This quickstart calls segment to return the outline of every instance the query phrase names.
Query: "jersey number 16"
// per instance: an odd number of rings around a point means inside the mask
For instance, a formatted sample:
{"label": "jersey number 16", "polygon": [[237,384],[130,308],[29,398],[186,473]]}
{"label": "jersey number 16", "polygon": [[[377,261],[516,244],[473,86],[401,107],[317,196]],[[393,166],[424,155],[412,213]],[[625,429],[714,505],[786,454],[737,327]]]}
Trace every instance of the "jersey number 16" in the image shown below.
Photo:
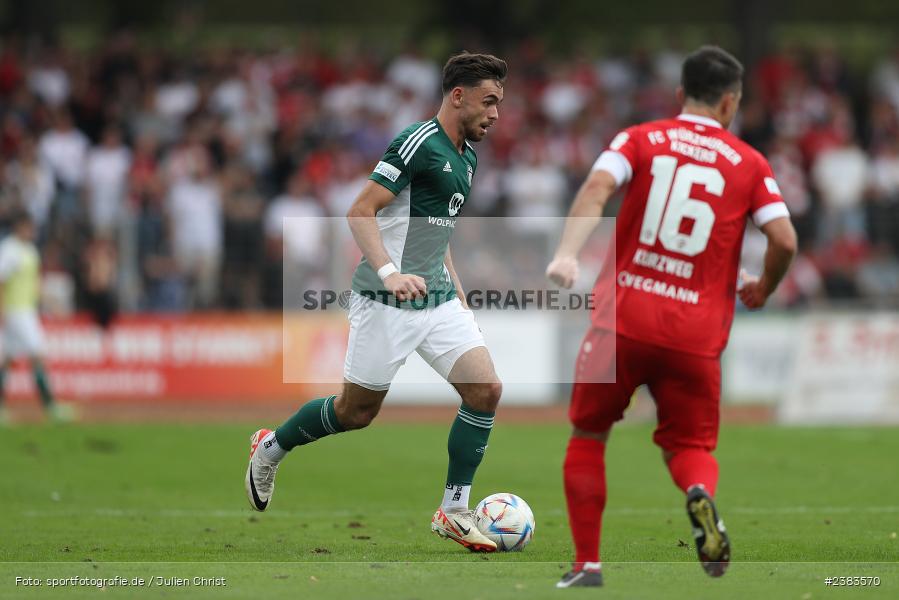
{"label": "jersey number 16", "polygon": [[[664,249],[691,257],[705,251],[715,219],[715,214],[708,202],[689,197],[693,184],[704,185],[705,191],[718,197],[722,195],[725,183],[723,176],[717,169],[689,163],[678,167],[676,157],[661,155],[653,159],[651,170],[653,181],[649,192],[640,234],[640,242],[652,246],[658,238]],[[689,235],[679,231],[684,217],[695,220]]]}

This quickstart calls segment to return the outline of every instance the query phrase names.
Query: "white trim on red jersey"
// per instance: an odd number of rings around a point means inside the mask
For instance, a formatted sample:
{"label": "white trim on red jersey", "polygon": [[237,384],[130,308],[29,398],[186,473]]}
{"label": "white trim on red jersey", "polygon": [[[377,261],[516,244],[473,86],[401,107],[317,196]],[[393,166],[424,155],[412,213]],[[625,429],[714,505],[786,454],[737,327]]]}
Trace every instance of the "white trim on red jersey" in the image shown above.
{"label": "white trim on red jersey", "polygon": [[716,120],[708,117],[689,113],[681,113],[677,118],[677,119],[705,125],[721,129],[724,127]]}
{"label": "white trim on red jersey", "polygon": [[621,153],[613,150],[605,150],[598,158],[595,162],[591,171],[604,170],[611,174],[615,180],[618,187],[629,181],[632,178],[633,170],[631,165],[627,158]]}
{"label": "white trim on red jersey", "polygon": [[789,210],[784,202],[772,202],[774,203],[767,204],[756,210],[752,217],[754,222],[757,227],[761,227],[766,224],[778,218],[789,217]]}

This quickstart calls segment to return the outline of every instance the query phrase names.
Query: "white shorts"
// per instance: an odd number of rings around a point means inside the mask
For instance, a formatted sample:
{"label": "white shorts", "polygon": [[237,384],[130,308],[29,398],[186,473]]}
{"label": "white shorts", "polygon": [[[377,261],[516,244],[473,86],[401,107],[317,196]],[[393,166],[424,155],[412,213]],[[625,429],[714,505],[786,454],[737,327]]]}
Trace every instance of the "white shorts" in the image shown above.
{"label": "white shorts", "polygon": [[457,298],[433,308],[415,310],[392,307],[353,292],[350,301],[349,317],[350,330],[345,361],[344,376],[346,380],[371,390],[387,390],[395,375],[414,350],[439,374],[446,380],[457,359],[470,349],[485,345],[484,339],[471,311],[465,309]]}
{"label": "white shorts", "polygon": [[3,343],[3,355],[10,360],[24,356],[30,357],[43,355],[44,345],[43,333],[38,314],[35,310],[9,313],[4,316]]}

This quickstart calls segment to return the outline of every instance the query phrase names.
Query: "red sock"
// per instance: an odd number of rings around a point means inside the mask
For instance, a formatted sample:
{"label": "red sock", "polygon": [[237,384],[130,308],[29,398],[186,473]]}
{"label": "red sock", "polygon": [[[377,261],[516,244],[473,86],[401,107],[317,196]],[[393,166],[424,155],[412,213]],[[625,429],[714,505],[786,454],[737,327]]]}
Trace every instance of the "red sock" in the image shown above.
{"label": "red sock", "polygon": [[564,464],[564,482],[570,525],[576,549],[575,568],[581,567],[586,562],[599,562],[599,550],[602,514],[606,501],[606,487],[604,457],[605,444],[598,440],[586,438],[572,437],[569,443]]}
{"label": "red sock", "polygon": [[675,484],[686,493],[691,486],[698,484],[702,484],[710,495],[714,498],[719,472],[717,461],[711,453],[705,450],[691,448],[676,453],[668,462],[668,467]]}

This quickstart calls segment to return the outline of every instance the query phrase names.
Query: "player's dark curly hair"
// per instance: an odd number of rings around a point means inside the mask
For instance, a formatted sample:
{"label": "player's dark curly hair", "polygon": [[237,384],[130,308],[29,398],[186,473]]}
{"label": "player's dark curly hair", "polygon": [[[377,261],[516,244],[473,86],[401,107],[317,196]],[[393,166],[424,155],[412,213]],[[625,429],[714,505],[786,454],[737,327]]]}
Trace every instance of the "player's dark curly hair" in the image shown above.
{"label": "player's dark curly hair", "polygon": [[744,72],[744,67],[734,56],[717,46],[706,45],[691,53],[685,60],[682,67],[681,84],[687,97],[708,105],[716,105],[724,93],[739,90]]}
{"label": "player's dark curly hair", "polygon": [[442,90],[444,94],[458,86],[474,87],[482,80],[498,81],[502,86],[507,74],[507,65],[505,61],[489,54],[477,54],[464,52],[450,57],[443,68],[442,85]]}

